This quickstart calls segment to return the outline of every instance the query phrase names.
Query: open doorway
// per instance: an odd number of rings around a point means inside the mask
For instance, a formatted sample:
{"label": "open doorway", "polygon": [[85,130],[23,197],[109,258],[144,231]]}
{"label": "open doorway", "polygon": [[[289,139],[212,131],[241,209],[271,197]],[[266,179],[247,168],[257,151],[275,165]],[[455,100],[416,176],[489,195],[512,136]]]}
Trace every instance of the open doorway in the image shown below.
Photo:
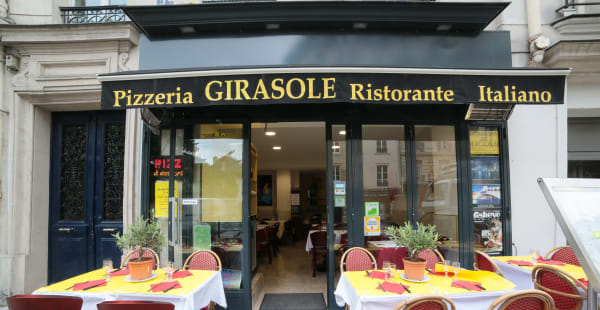
{"label": "open doorway", "polygon": [[[294,297],[286,294],[311,294],[313,299],[321,293],[323,304],[327,297],[327,248],[326,244],[327,192],[326,124],[322,122],[281,122],[279,123],[253,123],[251,133],[252,169],[256,169],[256,181],[251,182],[251,204],[257,205],[256,234],[256,255],[255,278],[262,280],[265,296],[262,309],[266,309],[267,300],[277,295],[281,296],[289,302]],[[308,295],[299,296],[305,302],[311,302]]]}

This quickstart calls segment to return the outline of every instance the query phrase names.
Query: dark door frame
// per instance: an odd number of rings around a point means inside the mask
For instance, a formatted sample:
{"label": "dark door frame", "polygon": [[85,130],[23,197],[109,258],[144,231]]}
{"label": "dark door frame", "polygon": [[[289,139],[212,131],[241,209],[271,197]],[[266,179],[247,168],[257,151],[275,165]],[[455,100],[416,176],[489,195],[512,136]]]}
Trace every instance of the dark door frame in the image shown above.
{"label": "dark door frame", "polygon": [[[50,164],[50,183],[48,249],[48,267],[47,274],[49,283],[60,280],[53,270],[55,250],[57,234],[70,234],[79,233],[85,240],[86,255],[85,272],[89,271],[100,266],[103,258],[98,255],[99,250],[97,241],[106,237],[106,235],[122,231],[122,221],[103,221],[103,179],[99,180],[104,174],[104,141],[105,125],[112,123],[125,123],[125,112],[109,112],[89,111],[87,112],[58,112],[52,114]],[[84,125],[86,129],[85,179],[84,188],[84,207],[83,221],[66,221],[60,220],[61,184],[63,133],[64,125]],[[112,260],[116,264],[121,262]]]}
{"label": "dark door frame", "polygon": [[[407,174],[409,217],[412,221],[416,220],[416,167],[414,137],[414,125],[453,125],[455,130],[457,173],[459,243],[459,257],[464,267],[469,268],[473,265],[473,234],[471,188],[471,176],[469,128],[477,125],[497,126],[502,130],[500,136],[503,195],[503,225],[504,255],[511,254],[509,171],[508,164],[508,147],[506,135],[506,121],[477,122],[464,120],[466,107],[437,105],[418,106],[410,105],[401,106],[351,105],[336,104],[326,105],[293,105],[237,106],[217,106],[193,109],[184,109],[164,110],[175,116],[163,128],[168,129],[177,128],[196,123],[244,123],[243,168],[243,243],[250,245],[251,239],[250,223],[249,186],[250,167],[249,163],[250,145],[250,125],[254,122],[293,122],[320,121],[326,123],[326,147],[331,148],[331,134],[330,125],[346,125],[346,161],[348,166],[347,173],[348,238],[349,246],[364,246],[363,225],[364,211],[363,204],[362,165],[362,125],[376,124],[397,125],[404,125],[407,157]],[[249,247],[244,247],[242,263],[243,269],[243,288],[239,291],[226,291],[228,302],[250,309],[251,301],[251,262]],[[335,264],[333,253],[328,254],[328,302],[335,304],[333,295]],[[331,194],[333,166],[329,157],[327,166],[328,194],[327,201],[329,207],[333,205]],[[333,234],[333,217],[328,206],[328,236]],[[333,243],[332,237],[327,241]]]}

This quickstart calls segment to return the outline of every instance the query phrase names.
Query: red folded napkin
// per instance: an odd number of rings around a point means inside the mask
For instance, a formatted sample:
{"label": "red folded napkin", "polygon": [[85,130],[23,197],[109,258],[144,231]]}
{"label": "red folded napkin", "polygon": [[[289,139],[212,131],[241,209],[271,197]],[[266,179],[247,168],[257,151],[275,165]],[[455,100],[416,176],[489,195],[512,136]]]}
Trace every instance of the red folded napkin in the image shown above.
{"label": "red folded napkin", "polygon": [[113,272],[110,273],[110,276],[121,276],[128,275],[129,273],[129,269],[127,268],[128,269],[123,269]]}
{"label": "red folded napkin", "polygon": [[579,278],[581,279],[578,279],[581,283],[587,287],[588,287],[588,281],[583,278]]}
{"label": "red folded napkin", "polygon": [[386,278],[386,274],[385,272],[375,271],[370,271],[368,276],[366,273],[365,276],[372,278],[385,280]]}
{"label": "red folded napkin", "polygon": [[[397,283],[384,282],[376,287],[378,288],[376,289],[384,290],[386,291],[384,292],[390,292],[399,294],[403,294],[406,290],[405,289],[401,284]],[[405,287],[410,288],[409,286],[405,285]],[[382,288],[383,285],[383,289]]]}
{"label": "red folded napkin", "polygon": [[173,281],[169,282],[165,282],[151,285],[152,291],[153,292],[162,292],[168,289],[170,289],[169,292],[172,290],[182,287],[178,281]]}
{"label": "red folded napkin", "polygon": [[534,265],[530,262],[521,260],[509,260],[508,263],[511,264],[522,266],[532,266]]}
{"label": "red folded napkin", "polygon": [[454,280],[456,281],[452,281],[452,287],[454,287],[466,289],[476,291],[482,291],[482,289],[476,285],[480,285],[482,284],[478,282],[474,282],[463,280]]}
{"label": "red folded napkin", "polygon": [[188,276],[190,276],[193,274],[188,270],[182,270],[173,274],[173,279],[180,278],[184,278]]}
{"label": "red folded napkin", "polygon": [[102,280],[97,280],[75,284],[72,291],[83,290],[93,287],[97,287],[106,286],[107,284],[105,279],[100,279]]}
{"label": "red folded napkin", "polygon": [[[442,271],[436,271],[438,272],[431,271],[427,272],[431,275],[444,276],[446,275],[446,272]],[[453,276],[454,274],[454,272],[453,271],[449,271],[447,272],[448,276]]]}
{"label": "red folded napkin", "polygon": [[545,260],[539,257],[537,261],[540,263],[552,265],[565,265],[565,263],[560,261],[552,260]]}

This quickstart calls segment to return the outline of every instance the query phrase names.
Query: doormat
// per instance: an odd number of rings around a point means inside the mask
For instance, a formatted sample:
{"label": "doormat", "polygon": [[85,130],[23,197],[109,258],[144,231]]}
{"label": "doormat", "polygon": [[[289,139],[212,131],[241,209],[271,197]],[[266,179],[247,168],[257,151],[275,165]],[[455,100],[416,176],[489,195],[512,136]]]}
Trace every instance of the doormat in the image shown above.
{"label": "doormat", "polygon": [[265,294],[260,310],[326,310],[326,306],[323,295],[322,293],[298,293],[296,294]]}

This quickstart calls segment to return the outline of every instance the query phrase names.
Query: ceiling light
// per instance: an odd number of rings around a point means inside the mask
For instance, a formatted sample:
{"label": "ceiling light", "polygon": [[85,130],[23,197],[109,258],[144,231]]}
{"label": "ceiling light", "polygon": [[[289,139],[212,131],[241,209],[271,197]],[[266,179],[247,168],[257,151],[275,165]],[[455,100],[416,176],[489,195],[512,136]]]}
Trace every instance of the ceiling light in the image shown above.
{"label": "ceiling light", "polygon": [[346,131],[344,130],[338,132],[340,133],[338,134],[342,135],[346,135]]}
{"label": "ceiling light", "polygon": [[276,132],[271,130],[267,131],[265,133],[266,136],[275,136],[276,134]]}
{"label": "ceiling light", "polygon": [[195,33],[195,28],[192,26],[181,26],[179,29],[182,34],[190,34]]}
{"label": "ceiling light", "polygon": [[283,148],[280,146],[273,146],[273,148],[272,146],[273,150],[280,150]]}

